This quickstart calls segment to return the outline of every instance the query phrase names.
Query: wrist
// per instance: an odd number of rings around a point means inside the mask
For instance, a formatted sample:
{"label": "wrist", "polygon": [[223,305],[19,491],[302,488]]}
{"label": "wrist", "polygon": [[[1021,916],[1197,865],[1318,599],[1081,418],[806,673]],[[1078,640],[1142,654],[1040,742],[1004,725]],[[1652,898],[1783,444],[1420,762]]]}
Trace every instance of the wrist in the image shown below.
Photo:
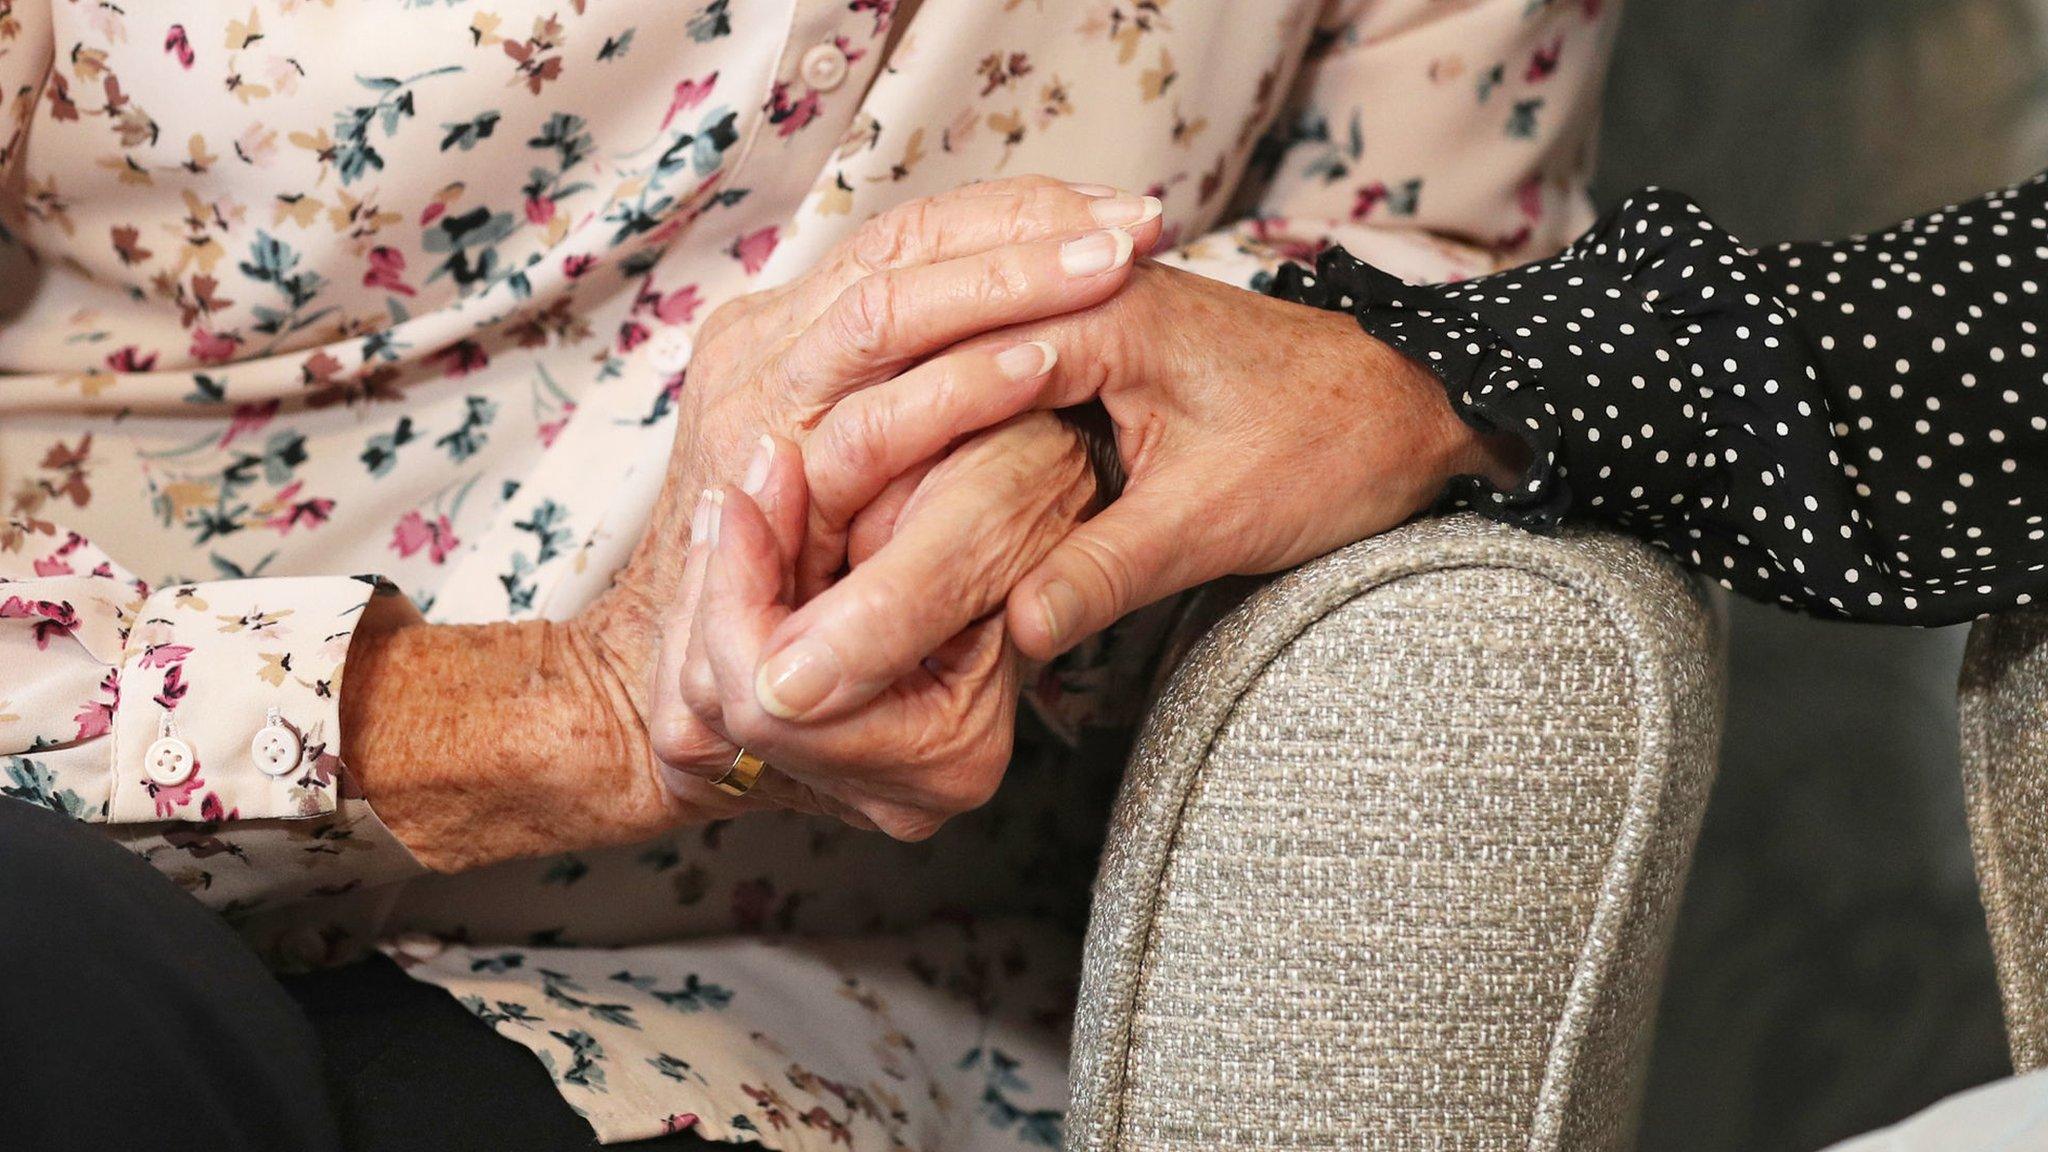
{"label": "wrist", "polygon": [[634,776],[650,784],[645,739],[633,702],[584,634],[574,626],[541,621],[475,626],[408,624],[358,634],[352,646],[340,699],[343,762],[377,815],[423,864],[438,871],[457,871],[505,859],[542,854],[609,838],[602,820],[592,829],[589,819],[632,793]]}
{"label": "wrist", "polygon": [[1355,326],[1353,330],[1376,346],[1387,365],[1387,371],[1403,378],[1403,392],[1415,396],[1425,413],[1424,457],[1429,463],[1429,485],[1415,511],[1425,510],[1454,478],[1462,476],[1479,476],[1505,492],[1517,488],[1531,463],[1527,444],[1514,434],[1483,430],[1466,421],[1455,408],[1442,379],[1428,365]]}
{"label": "wrist", "polygon": [[1528,444],[1514,434],[1482,431],[1454,415],[1458,425],[1450,449],[1450,471],[1444,478],[1446,482],[1457,476],[1476,475],[1486,480],[1501,491],[1511,492],[1520,486],[1530,466],[1531,454]]}

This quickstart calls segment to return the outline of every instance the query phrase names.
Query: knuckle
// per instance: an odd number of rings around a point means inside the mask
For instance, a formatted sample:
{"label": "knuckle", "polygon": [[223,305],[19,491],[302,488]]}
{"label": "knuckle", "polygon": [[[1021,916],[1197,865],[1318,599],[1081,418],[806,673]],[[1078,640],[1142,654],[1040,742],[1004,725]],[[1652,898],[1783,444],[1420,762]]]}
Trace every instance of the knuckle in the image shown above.
{"label": "knuckle", "polygon": [[776,734],[772,721],[753,704],[750,685],[746,690],[748,698],[744,700],[727,700],[722,723],[733,743],[758,750],[772,743]]}
{"label": "knuckle", "polygon": [[708,723],[722,719],[723,709],[718,686],[710,669],[700,661],[692,661],[684,670],[680,684],[682,698],[690,718]]}
{"label": "knuckle", "polygon": [[1004,197],[999,201],[1000,206],[997,210],[1001,217],[1001,234],[1014,240],[1020,239],[1033,233],[1042,215],[1029,197],[1012,195]]}
{"label": "knuckle", "polygon": [[1006,183],[1009,190],[1026,195],[1056,189],[1064,189],[1066,186],[1064,182],[1050,175],[1042,173],[1027,173],[1010,178]]}
{"label": "knuckle", "polygon": [[863,275],[872,274],[896,264],[904,242],[896,224],[897,208],[864,221],[847,241],[846,255],[853,268]]}
{"label": "knuckle", "polygon": [[993,309],[1026,296],[1033,287],[1034,279],[1019,250],[1014,247],[1003,247],[992,252],[986,260],[975,285],[976,303],[984,309]]}
{"label": "knuckle", "polygon": [[1007,737],[983,731],[955,731],[939,742],[941,747],[921,761],[929,766],[919,790],[917,807],[921,810],[947,816],[963,814],[980,808],[994,797],[1004,777],[1010,757]]}
{"label": "knuckle", "polygon": [[705,755],[707,742],[705,730],[692,713],[680,706],[661,709],[650,727],[650,741],[655,755],[665,763],[680,766],[693,763]]}
{"label": "knuckle", "polygon": [[874,358],[887,346],[894,327],[899,302],[897,282],[886,273],[866,276],[842,292],[836,300],[830,313],[831,335],[843,349],[862,358]]}
{"label": "knuckle", "polygon": [[910,261],[914,253],[922,249],[921,239],[925,236],[930,214],[930,202],[924,198],[899,205],[864,222],[848,241],[848,254],[855,266],[865,273],[872,274]]}
{"label": "knuckle", "polygon": [[960,762],[952,776],[944,798],[943,810],[958,814],[975,810],[988,803],[995,795],[1000,785],[1008,758],[999,756],[988,749],[969,754]]}
{"label": "knuckle", "polygon": [[946,819],[943,815],[915,808],[891,805],[867,809],[862,812],[881,831],[893,839],[904,842],[919,842],[930,838],[942,827]]}
{"label": "knuckle", "polygon": [[[798,349],[790,354],[777,357],[753,378],[751,386],[758,398],[766,397],[771,403],[771,408],[793,404],[809,416],[796,419],[794,426],[803,427],[822,414],[814,405],[823,400],[829,389],[830,374],[819,370],[815,356]],[[762,414],[750,411],[750,417]]]}
{"label": "knuckle", "polygon": [[758,302],[759,293],[751,293],[746,295],[730,298],[717,305],[706,317],[699,329],[700,341],[708,344],[725,332],[739,324]]}
{"label": "knuckle", "polygon": [[[957,602],[950,572],[901,573],[878,564],[859,581],[849,579],[843,587],[851,602],[846,608],[842,620],[866,621],[894,638],[899,653],[909,654],[905,649],[913,649],[921,643],[911,627],[886,627],[887,622],[929,618],[939,620],[942,627],[950,625],[947,606]],[[928,605],[939,605],[935,610],[920,611]],[[849,628],[849,634],[859,634],[858,629]]]}
{"label": "knuckle", "polygon": [[1077,557],[1097,583],[1106,591],[1112,603],[1129,604],[1136,587],[1136,576],[1128,559],[1122,552],[1088,536],[1079,536],[1073,539]]}
{"label": "knuckle", "polygon": [[[886,417],[876,403],[842,403],[834,408],[819,438],[821,442],[816,451],[820,476],[866,477],[883,467],[887,459]],[[814,500],[826,494],[813,491]]]}

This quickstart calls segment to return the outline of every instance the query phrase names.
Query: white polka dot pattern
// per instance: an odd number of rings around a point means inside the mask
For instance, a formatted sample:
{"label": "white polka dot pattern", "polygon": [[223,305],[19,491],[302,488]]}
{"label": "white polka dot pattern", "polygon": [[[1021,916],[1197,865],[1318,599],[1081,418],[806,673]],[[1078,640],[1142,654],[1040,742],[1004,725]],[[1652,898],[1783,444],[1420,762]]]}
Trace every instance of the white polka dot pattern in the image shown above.
{"label": "white polka dot pattern", "polygon": [[1291,265],[1275,280],[1275,294],[1315,306],[1349,308],[1366,330],[1435,370],[1464,418],[1479,428],[1515,432],[1532,448],[1532,467],[1514,491],[1500,491],[1474,476],[1452,482],[1444,502],[1529,527],[1546,528],[1565,515],[1601,519],[1658,544],[1733,591],[1824,615],[1929,625],[1949,623],[2032,602],[2048,585],[2048,358],[2041,349],[2048,264],[2048,172],[2014,187],[1907,221],[1886,232],[1831,242],[1746,249],[1681,193],[1640,191],[1555,260],[1452,286],[1409,286],[1333,248],[1310,270]]}

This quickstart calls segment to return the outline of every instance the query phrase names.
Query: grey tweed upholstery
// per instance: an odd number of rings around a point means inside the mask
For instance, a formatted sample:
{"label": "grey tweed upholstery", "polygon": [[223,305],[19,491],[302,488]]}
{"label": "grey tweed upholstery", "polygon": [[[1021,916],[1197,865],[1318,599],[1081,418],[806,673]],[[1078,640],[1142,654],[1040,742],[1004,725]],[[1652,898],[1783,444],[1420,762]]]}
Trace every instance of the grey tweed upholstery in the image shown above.
{"label": "grey tweed upholstery", "polygon": [[1981,896],[1986,910],[2015,1071],[2025,1072],[2048,1065],[2048,912],[2048,614],[2029,611],[1990,618],[1975,625],[1969,637],[1958,689],[1965,798]]}
{"label": "grey tweed upholstery", "polygon": [[1428,1149],[1598,1152],[1627,1147],[1667,939],[1716,760],[1721,694],[1718,628],[1706,599],[1669,561],[1636,544],[1590,533],[1544,538],[1464,517],[1412,525],[1314,562],[1255,591],[1194,645],[1152,713],[1124,781],[1092,910],[1075,1037],[1069,1150]]}

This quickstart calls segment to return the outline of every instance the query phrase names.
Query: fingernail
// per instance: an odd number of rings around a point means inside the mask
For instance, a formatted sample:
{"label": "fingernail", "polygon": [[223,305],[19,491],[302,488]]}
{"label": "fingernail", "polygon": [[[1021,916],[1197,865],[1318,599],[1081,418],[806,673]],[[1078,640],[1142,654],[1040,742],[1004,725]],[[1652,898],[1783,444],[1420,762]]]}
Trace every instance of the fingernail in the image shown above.
{"label": "fingernail", "polygon": [[705,540],[707,545],[715,548],[718,544],[724,511],[725,493],[720,489],[705,489],[705,499],[710,502]]}
{"label": "fingernail", "polygon": [[1056,359],[1056,350],[1049,344],[1042,341],[1031,341],[1016,345],[997,355],[995,359],[998,369],[1010,380],[1020,382],[1044,375],[1053,365]]}
{"label": "fingernail", "polygon": [[828,645],[810,637],[797,641],[770,658],[758,672],[756,686],[757,701],[764,710],[782,719],[796,719],[816,706],[830,694],[841,680],[841,670],[837,656]]}
{"label": "fingernail", "polygon": [[1073,183],[1069,185],[1071,190],[1086,197],[1097,198],[1111,197],[1119,195],[1119,190],[1113,187],[1101,184],[1089,183]]}
{"label": "fingernail", "polygon": [[1071,585],[1063,580],[1056,579],[1048,582],[1040,591],[1038,597],[1052,647],[1060,647],[1078,618],[1081,606],[1079,596]]}
{"label": "fingernail", "polygon": [[710,529],[710,522],[714,508],[711,490],[707,489],[702,491],[694,509],[690,532],[690,544],[697,545],[707,541]]}
{"label": "fingernail", "polygon": [[1066,274],[1077,277],[1101,275],[1121,266],[1130,260],[1134,246],[1133,238],[1126,232],[1114,229],[1093,233],[1065,242],[1059,250],[1060,265]]}
{"label": "fingernail", "polygon": [[765,487],[773,462],[775,447],[772,438],[765,433],[758,442],[758,446],[746,472],[741,487],[749,495],[756,495]]}
{"label": "fingernail", "polygon": [[1158,197],[1119,195],[1113,198],[1095,201],[1089,205],[1089,212],[1097,224],[1107,227],[1134,226],[1147,222],[1161,214],[1163,206]]}

